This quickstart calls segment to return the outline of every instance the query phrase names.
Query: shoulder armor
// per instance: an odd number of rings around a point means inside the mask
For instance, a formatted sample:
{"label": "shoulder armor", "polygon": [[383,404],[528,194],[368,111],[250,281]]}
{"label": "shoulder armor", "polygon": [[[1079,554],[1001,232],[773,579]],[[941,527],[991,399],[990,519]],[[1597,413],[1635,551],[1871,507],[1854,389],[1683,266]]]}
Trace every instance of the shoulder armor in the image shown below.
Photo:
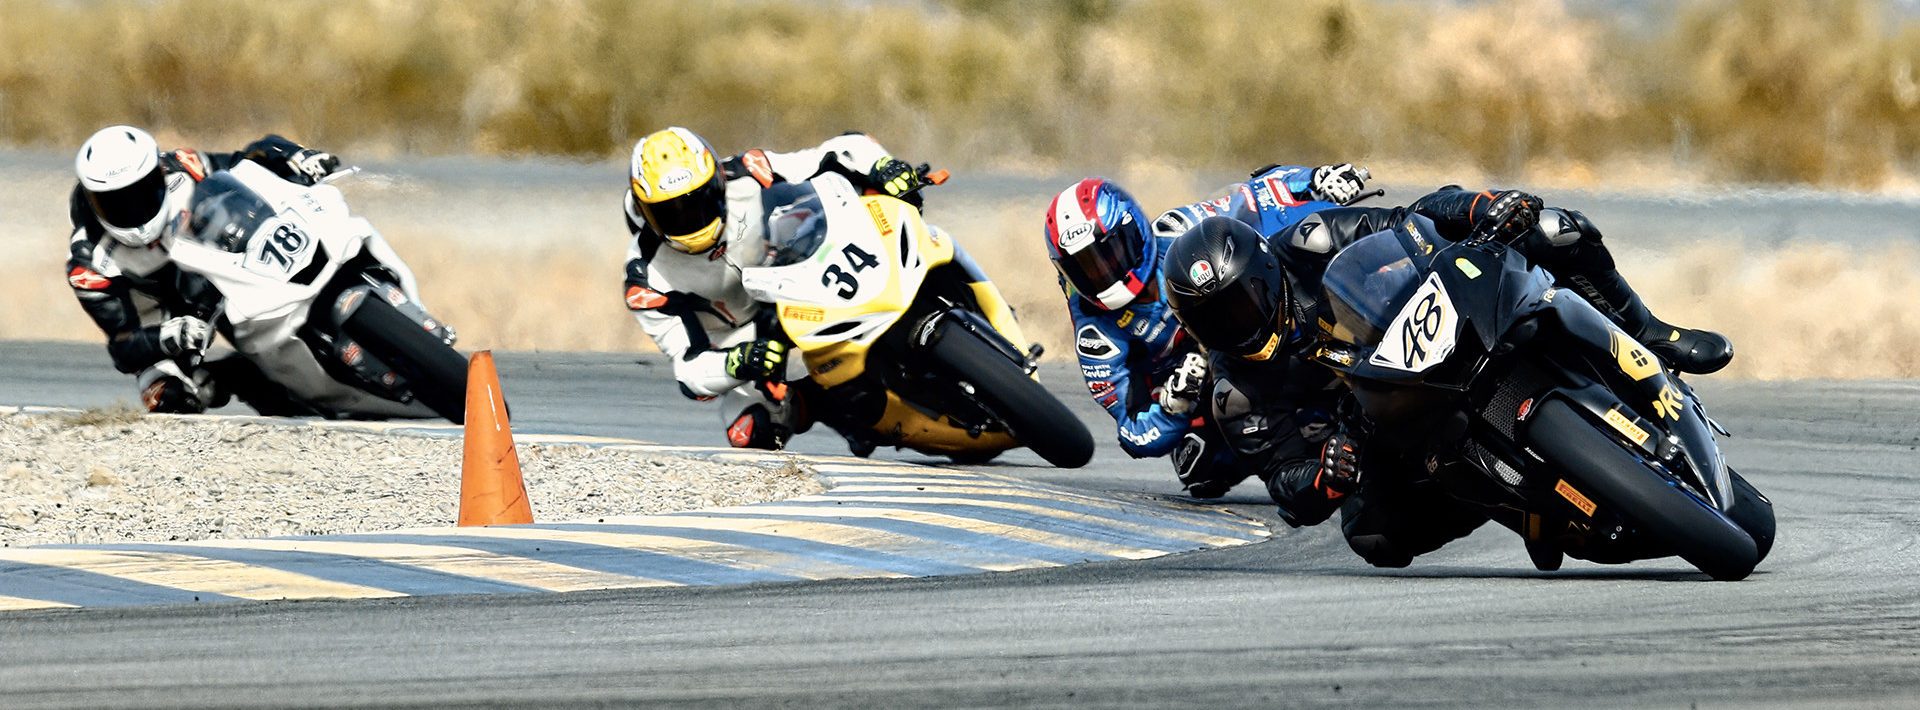
{"label": "shoulder armor", "polygon": [[763,150],[753,149],[726,159],[721,165],[725,179],[732,180],[750,176],[763,188],[769,187],[780,180]]}

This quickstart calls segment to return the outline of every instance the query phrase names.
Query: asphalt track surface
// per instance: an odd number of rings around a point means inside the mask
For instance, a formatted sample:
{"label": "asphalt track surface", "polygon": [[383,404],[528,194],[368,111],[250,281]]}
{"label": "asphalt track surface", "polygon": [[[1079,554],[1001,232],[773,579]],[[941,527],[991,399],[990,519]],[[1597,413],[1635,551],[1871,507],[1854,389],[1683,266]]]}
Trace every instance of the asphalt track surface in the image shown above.
{"label": "asphalt track surface", "polygon": [[[1252,486],[1241,486],[1222,505],[1275,527],[1270,542],[1154,559],[969,576],[570,593],[32,611],[0,616],[0,708],[797,706],[978,707],[1916,707],[1920,695],[1920,382],[1696,382],[1710,409],[1736,436],[1725,443],[1734,466],[1775,500],[1781,535],[1773,553],[1746,582],[1714,583],[1675,560],[1604,567],[1571,561],[1561,573],[1536,573],[1513,535],[1491,527],[1399,570],[1374,570],[1351,554],[1333,526],[1289,531]],[[721,443],[716,413],[689,416],[657,357],[504,353],[498,357],[519,430],[622,436],[686,444]],[[0,343],[0,403],[89,407],[131,398],[131,381],[111,372],[98,345]],[[1042,375],[1101,434],[1102,450],[1085,470],[1055,472],[1020,454],[986,470],[1086,488],[1141,494],[1173,493],[1165,462],[1134,462],[1118,452],[1071,370],[1053,366]],[[795,442],[802,452],[842,453],[838,440],[816,431]]]}

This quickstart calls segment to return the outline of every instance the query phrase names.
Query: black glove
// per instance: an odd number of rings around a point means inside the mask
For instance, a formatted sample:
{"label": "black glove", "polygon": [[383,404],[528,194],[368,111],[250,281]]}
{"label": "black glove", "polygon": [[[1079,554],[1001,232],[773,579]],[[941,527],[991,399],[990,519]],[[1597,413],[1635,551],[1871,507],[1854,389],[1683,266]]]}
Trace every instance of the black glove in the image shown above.
{"label": "black glove", "polygon": [[1358,488],[1361,478],[1356,439],[1342,430],[1329,436],[1324,443],[1319,463],[1320,470],[1314,481],[1314,487],[1324,492],[1329,499],[1342,497]]}
{"label": "black glove", "polygon": [[1540,223],[1540,208],[1542,203],[1539,197],[1517,190],[1503,190],[1494,193],[1482,208],[1480,198],[1475,198],[1473,204],[1473,235],[1490,240],[1509,243],[1523,236],[1535,225]]}
{"label": "black glove", "polygon": [[924,185],[924,181],[919,171],[907,163],[891,156],[885,156],[875,161],[868,175],[869,182],[877,189],[892,197],[900,198]]}
{"label": "black glove", "polygon": [[759,339],[728,348],[725,365],[726,374],[735,379],[766,382],[784,380],[786,364],[786,344],[776,340]]}
{"label": "black glove", "polygon": [[311,149],[302,149],[288,159],[288,165],[294,172],[307,178],[308,184],[316,185],[338,168],[340,161],[330,153]]}

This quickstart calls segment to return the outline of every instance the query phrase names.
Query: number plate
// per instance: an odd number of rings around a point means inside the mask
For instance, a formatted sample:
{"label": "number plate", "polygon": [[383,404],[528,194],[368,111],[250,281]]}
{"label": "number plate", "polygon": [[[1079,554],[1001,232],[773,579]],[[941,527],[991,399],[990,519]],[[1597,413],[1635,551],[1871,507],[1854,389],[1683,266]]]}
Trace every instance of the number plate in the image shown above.
{"label": "number plate", "polygon": [[245,267],[250,271],[284,281],[305,268],[313,257],[314,239],[292,223],[282,220],[275,220],[262,225],[253,235],[248,246]]}
{"label": "number plate", "polygon": [[1455,349],[1458,326],[1458,318],[1452,303],[1437,274],[1430,274],[1425,283],[1416,291],[1389,326],[1380,345],[1369,359],[1370,364],[1410,372],[1422,372],[1445,360]]}

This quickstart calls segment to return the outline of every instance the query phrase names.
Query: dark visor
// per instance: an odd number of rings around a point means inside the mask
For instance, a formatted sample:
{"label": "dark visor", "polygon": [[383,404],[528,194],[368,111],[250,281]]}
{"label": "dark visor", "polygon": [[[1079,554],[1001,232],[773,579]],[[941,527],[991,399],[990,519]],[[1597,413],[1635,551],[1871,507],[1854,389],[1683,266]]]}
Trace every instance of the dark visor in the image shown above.
{"label": "dark visor", "polygon": [[[1062,254],[1060,266],[1071,285],[1086,298],[1097,300],[1101,294],[1114,285],[1125,281],[1128,273],[1138,266],[1139,256],[1127,247],[1129,240],[1116,234],[1108,234],[1104,239],[1094,238],[1091,244],[1072,254]],[[1133,225],[1123,225],[1119,229],[1131,229]]]}
{"label": "dark visor", "polygon": [[707,227],[723,215],[725,204],[725,180],[717,173],[713,178],[686,194],[658,203],[650,204],[639,200],[640,210],[647,223],[666,237],[681,237],[693,234]]}
{"label": "dark visor", "polygon": [[1238,356],[1250,355],[1264,348],[1275,332],[1275,315],[1272,310],[1278,299],[1273,298],[1262,279],[1242,278],[1193,307],[1179,309],[1177,315],[1183,327],[1208,349]]}
{"label": "dark visor", "polygon": [[135,182],[123,188],[97,193],[87,190],[86,194],[95,214],[107,225],[120,228],[132,228],[144,225],[160,211],[166,190],[163,172],[158,166]]}

